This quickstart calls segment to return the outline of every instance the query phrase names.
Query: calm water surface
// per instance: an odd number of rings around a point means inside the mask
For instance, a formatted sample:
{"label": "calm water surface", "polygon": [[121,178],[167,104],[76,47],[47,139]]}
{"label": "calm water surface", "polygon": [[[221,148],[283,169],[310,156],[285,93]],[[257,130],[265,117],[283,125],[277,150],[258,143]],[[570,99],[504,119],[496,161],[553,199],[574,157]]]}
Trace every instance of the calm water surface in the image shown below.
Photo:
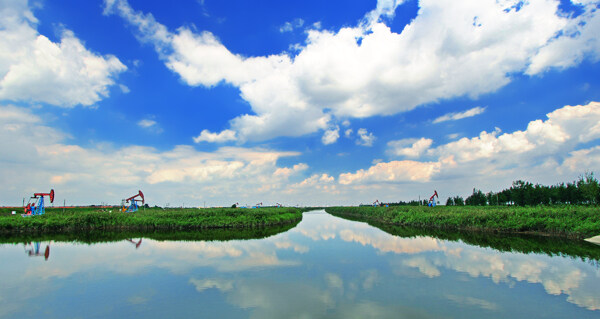
{"label": "calm water surface", "polygon": [[[305,213],[301,223],[294,229],[265,239],[213,242],[157,241],[148,239],[94,244],[43,242],[39,246],[19,244],[0,244],[0,318],[197,318],[531,318],[600,318],[600,271],[597,262],[579,258],[505,252],[468,245],[460,241],[447,241],[429,237],[404,238],[391,235],[366,224],[337,218],[322,212]],[[45,248],[50,245],[48,260],[44,258]]]}

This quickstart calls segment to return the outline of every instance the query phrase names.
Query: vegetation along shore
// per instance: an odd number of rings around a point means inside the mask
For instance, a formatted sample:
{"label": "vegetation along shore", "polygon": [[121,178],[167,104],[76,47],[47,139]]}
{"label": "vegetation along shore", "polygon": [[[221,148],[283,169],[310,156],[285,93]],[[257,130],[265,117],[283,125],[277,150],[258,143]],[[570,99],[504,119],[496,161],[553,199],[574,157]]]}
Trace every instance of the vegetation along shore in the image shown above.
{"label": "vegetation along shore", "polygon": [[509,206],[488,206],[484,207],[470,206],[440,206],[432,207],[420,206],[364,207],[334,207],[326,208],[327,212],[335,216],[366,222],[428,228],[435,228],[451,230],[468,230],[507,233],[524,233],[574,238],[583,238],[595,236],[600,234],[600,215],[599,208],[595,206],[563,205],[565,206],[539,206],[531,207]]}
{"label": "vegetation along shore", "polygon": [[245,209],[235,208],[209,208],[205,209],[193,208],[177,208],[173,209],[151,208],[145,208],[133,213],[122,213],[117,206],[113,208],[69,208],[64,210],[60,208],[47,208],[45,214],[39,216],[21,217],[20,212],[12,216],[11,209],[0,209],[0,233],[35,232],[71,232],[97,230],[138,231],[167,230],[186,230],[228,228],[252,228],[293,224],[298,223],[302,218],[302,210],[290,207]]}

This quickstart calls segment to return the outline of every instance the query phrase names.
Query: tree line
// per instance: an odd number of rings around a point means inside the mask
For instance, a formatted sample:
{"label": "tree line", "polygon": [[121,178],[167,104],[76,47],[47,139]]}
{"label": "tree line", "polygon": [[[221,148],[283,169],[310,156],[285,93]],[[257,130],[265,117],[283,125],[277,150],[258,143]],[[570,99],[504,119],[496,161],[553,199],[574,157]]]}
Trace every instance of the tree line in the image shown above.
{"label": "tree line", "polygon": [[535,184],[521,180],[514,181],[511,187],[495,193],[493,192],[483,193],[481,190],[474,188],[473,193],[464,200],[461,196],[449,197],[446,202],[446,206],[488,206],[510,205],[525,206],[569,204],[582,205],[596,205],[600,203],[600,186],[593,173],[586,172],[575,181],[568,183],[561,183],[550,186]]}

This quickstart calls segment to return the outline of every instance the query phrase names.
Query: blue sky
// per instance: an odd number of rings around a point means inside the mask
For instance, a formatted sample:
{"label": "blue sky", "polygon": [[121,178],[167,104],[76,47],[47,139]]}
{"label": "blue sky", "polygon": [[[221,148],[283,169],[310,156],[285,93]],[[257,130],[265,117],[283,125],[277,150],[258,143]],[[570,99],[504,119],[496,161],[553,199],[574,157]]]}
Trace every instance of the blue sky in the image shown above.
{"label": "blue sky", "polygon": [[142,189],[151,204],[197,206],[266,203],[317,205],[353,204],[426,198],[437,189],[443,203],[448,196],[468,196],[475,186],[485,192],[501,190],[519,178],[546,185],[573,180],[586,171],[598,172],[600,167],[600,54],[598,1],[393,1],[306,1],[299,3],[276,1],[180,1],[175,5],[160,1],[5,1],[0,4],[0,133],[2,149],[0,173],[3,183],[0,205],[14,205],[33,193],[55,188],[57,199],[77,204],[116,203]]}

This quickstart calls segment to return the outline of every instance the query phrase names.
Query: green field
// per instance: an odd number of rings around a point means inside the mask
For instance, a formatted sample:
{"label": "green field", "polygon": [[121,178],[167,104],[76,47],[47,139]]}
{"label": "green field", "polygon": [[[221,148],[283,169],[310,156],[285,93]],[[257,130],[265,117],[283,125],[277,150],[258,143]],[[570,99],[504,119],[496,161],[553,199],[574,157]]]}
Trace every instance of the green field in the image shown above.
{"label": "green field", "polygon": [[600,235],[600,208],[596,206],[584,206],[567,205],[563,206],[544,206],[528,207],[506,206],[486,206],[482,207],[470,206],[438,206],[434,207],[418,206],[372,207],[336,207],[326,208],[326,212],[339,217],[368,222],[424,228],[434,228],[452,230],[470,230],[505,233],[527,233],[574,238],[585,238]]}
{"label": "green field", "polygon": [[119,231],[190,230],[224,228],[255,228],[280,225],[294,224],[302,220],[302,210],[295,208],[260,208],[256,209],[212,208],[205,209],[189,208],[164,209],[160,208],[146,208],[133,213],[121,213],[118,207],[112,208],[84,208],[69,208],[64,210],[57,208],[47,208],[45,215],[26,217],[21,217],[19,209],[16,215],[11,215],[11,211],[16,209],[0,208],[0,233],[45,232],[53,233],[104,230],[111,231]]}

